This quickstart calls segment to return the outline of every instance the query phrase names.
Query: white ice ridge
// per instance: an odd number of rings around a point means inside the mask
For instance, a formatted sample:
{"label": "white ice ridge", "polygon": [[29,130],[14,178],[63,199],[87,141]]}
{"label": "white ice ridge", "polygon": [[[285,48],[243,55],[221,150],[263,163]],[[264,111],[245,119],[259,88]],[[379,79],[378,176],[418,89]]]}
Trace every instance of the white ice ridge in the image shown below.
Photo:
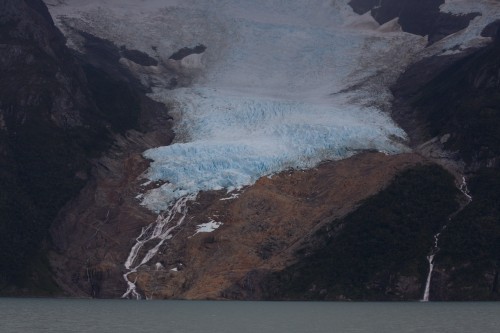
{"label": "white ice ridge", "polygon": [[[143,154],[153,161],[145,177],[166,182],[161,187],[145,193],[142,203],[153,211],[163,211],[179,198],[204,190],[235,189],[252,184],[260,177],[291,168],[311,168],[322,161],[341,159],[367,149],[397,154],[405,149],[399,142],[405,135],[381,109],[388,105],[391,95],[388,88],[408,64],[422,56],[426,38],[401,32],[394,21],[390,27],[381,27],[370,17],[356,15],[347,4],[348,0],[209,0],[67,0],[62,4],[50,8],[60,27],[68,33],[70,44],[78,46],[78,38],[71,34],[67,25],[113,41],[116,45],[143,51],[159,60],[159,65],[146,68],[132,67],[145,82],[156,82],[151,97],[171,106],[175,122],[176,141],[171,146],[152,149]],[[192,87],[168,90],[163,83],[174,69],[193,77]],[[175,61],[168,58],[180,48],[204,44],[208,49],[192,61]],[[468,31],[462,38],[470,38],[478,29]]]}

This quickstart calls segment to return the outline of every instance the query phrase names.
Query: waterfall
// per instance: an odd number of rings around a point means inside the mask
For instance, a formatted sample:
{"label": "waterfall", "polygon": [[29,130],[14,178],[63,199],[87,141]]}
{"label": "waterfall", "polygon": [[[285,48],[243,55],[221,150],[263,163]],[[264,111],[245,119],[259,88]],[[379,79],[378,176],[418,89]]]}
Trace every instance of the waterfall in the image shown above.
{"label": "waterfall", "polygon": [[[127,284],[127,289],[121,298],[134,298],[138,300],[142,298],[137,289],[136,283],[137,281],[137,274],[133,282],[130,280],[129,275],[137,273],[139,268],[147,263],[156,255],[160,248],[165,242],[173,237],[172,232],[184,222],[188,211],[187,204],[190,201],[195,201],[196,195],[188,195],[177,200],[165,213],[158,216],[155,222],[144,228],[142,230],[135,243],[131,249],[124,265],[127,271],[123,276],[124,279]],[[147,244],[151,246],[154,244],[141,258],[141,249]],[[133,265],[138,262],[139,264]]]}
{"label": "waterfall", "polygon": [[459,185],[459,189],[463,195],[467,198],[467,204],[471,202],[472,202],[472,197],[469,192],[465,176],[462,177],[462,182],[460,186]]}
{"label": "waterfall", "polygon": [[434,235],[434,245],[432,249],[430,254],[427,257],[427,258],[429,265],[429,272],[427,277],[424,295],[421,301],[424,302],[428,302],[429,300],[430,290],[432,275],[434,267],[434,260],[435,256],[439,250],[438,241],[439,243],[439,238],[441,234],[446,228],[446,224],[441,230],[440,232]]}
{"label": "waterfall", "polygon": [[[438,245],[440,236],[443,231],[447,228],[447,225],[444,225],[440,232],[434,235],[434,245],[430,253],[427,257],[427,260],[429,264],[429,272],[427,277],[425,289],[423,297],[421,301],[423,302],[427,302],[429,301],[431,281],[434,267],[434,259],[436,255],[440,249]],[[458,186],[457,186],[460,191],[467,199],[467,203],[464,207],[472,201],[472,197],[469,192],[465,177],[463,175],[462,179],[462,183]]]}
{"label": "waterfall", "polygon": [[426,283],[426,285],[422,302],[428,302],[429,300],[430,290],[430,286],[432,274],[434,266],[434,260],[435,254],[431,254],[433,255],[427,256],[427,257],[429,264],[429,271]]}

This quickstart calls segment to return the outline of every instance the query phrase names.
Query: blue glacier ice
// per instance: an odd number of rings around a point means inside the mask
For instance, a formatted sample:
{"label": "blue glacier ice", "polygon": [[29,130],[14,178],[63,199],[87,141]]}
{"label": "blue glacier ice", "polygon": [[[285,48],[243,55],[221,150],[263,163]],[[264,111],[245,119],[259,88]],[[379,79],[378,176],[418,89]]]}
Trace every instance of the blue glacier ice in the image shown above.
{"label": "blue glacier ice", "polygon": [[[123,276],[128,288],[122,297],[142,298],[131,276],[149,263],[187,218],[189,204],[202,191],[225,189],[229,191],[253,184],[258,178],[292,168],[301,169],[313,168],[323,161],[343,159],[364,150],[375,150],[393,154],[405,151],[405,146],[400,143],[406,135],[383,111],[392,97],[388,88],[408,64],[426,56],[456,52],[456,44],[463,48],[477,46],[485,42],[479,35],[483,26],[500,16],[500,6],[489,0],[447,0],[441,9],[459,14],[473,10],[483,13],[469,27],[427,48],[427,38],[403,33],[395,20],[380,27],[369,14],[359,16],[353,13],[346,0],[47,0],[60,28],[68,33],[69,46],[79,49],[81,41],[70,32],[81,30],[146,53],[159,60],[159,65],[142,67],[123,59],[119,60],[144,82],[153,85],[151,97],[168,105],[175,122],[176,141],[171,145],[147,150],[143,155],[152,161],[144,177],[148,179],[145,184],[160,180],[163,185],[138,196],[146,207],[159,213],[156,221],[144,228],[136,239],[124,264],[126,271]],[[180,60],[169,59],[172,54],[184,46],[207,45],[206,51]],[[191,78],[191,86],[173,90],[168,89],[172,72]],[[200,224],[196,233],[216,230],[221,224],[210,218],[207,223]],[[432,254],[429,258],[430,271],[424,299],[427,299],[434,260]],[[224,200],[235,198],[234,194]]]}
{"label": "blue glacier ice", "polygon": [[158,211],[166,209],[175,199],[203,190],[234,189],[251,184],[261,177],[291,168],[302,169],[314,167],[322,161],[346,158],[361,150],[376,150],[392,153],[402,152],[403,147],[389,138],[393,135],[404,138],[404,132],[392,124],[386,115],[372,108],[346,105],[338,107],[326,104],[258,97],[232,96],[220,90],[190,88],[183,92],[175,92],[178,101],[182,101],[183,116],[177,125],[183,141],[168,146],[151,149],[145,152],[144,156],[152,161],[147,177],[152,180],[165,180],[166,184],[149,192],[143,202],[147,207]]}
{"label": "blue glacier ice", "polygon": [[[312,168],[323,161],[346,158],[362,150],[376,150],[388,153],[398,153],[406,149],[392,138],[405,138],[405,133],[395,125],[390,118],[375,106],[379,100],[386,100],[388,96],[383,75],[378,82],[368,82],[376,71],[371,68],[368,53],[393,59],[396,54],[388,54],[388,42],[415,47],[415,37],[397,34],[386,37],[365,31],[344,28],[348,6],[340,7],[330,1],[257,1],[258,4],[245,1],[210,1],[212,7],[203,9],[218,17],[219,22],[228,33],[210,37],[202,43],[208,47],[204,59],[203,73],[194,86],[170,91],[156,87],[151,97],[172,105],[177,139],[171,146],[154,148],[145,152],[144,156],[153,161],[145,177],[153,181],[162,180],[166,184],[145,194],[142,204],[155,211],[165,210],[178,198],[201,191],[224,189],[230,191],[253,183],[261,177],[291,168],[300,169]],[[368,88],[361,94],[337,93],[350,86],[366,80],[367,86],[379,86],[379,90]]]}
{"label": "blue glacier ice", "polygon": [[[370,15],[356,15],[348,5],[348,0],[107,0],[66,0],[50,7],[56,17],[65,18],[65,23],[57,22],[64,31],[68,23],[75,29],[86,31],[129,48],[143,51],[158,59],[160,65],[146,67],[134,66],[130,67],[144,82],[153,82],[151,97],[168,105],[175,122],[176,141],[170,146],[153,148],[143,153],[152,162],[144,178],[166,182],[160,187],[149,191],[142,196],[142,204],[158,213],[168,208],[175,200],[201,191],[223,189],[232,190],[254,183],[258,178],[292,168],[301,169],[312,168],[323,161],[343,159],[367,148],[392,154],[406,151],[400,140],[406,136],[383,111],[390,101],[391,95],[388,88],[408,64],[425,56],[442,53],[458,43],[475,45],[484,41],[478,36],[482,27],[498,15],[498,5],[493,6],[489,0],[447,0],[441,10],[459,13],[473,9],[483,12],[468,28],[427,48],[427,38],[403,33],[395,22],[381,28]],[[180,48],[198,44],[208,46],[204,53],[176,61],[168,58]],[[167,89],[168,76],[173,70],[192,78],[190,86],[172,90]],[[71,46],[78,48],[78,39],[69,38]]]}

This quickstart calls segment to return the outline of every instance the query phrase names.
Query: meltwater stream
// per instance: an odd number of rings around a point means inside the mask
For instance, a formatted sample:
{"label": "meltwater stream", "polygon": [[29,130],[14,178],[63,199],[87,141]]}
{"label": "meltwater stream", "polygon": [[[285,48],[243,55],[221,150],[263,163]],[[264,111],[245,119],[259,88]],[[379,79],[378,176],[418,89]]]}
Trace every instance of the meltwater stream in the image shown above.
{"label": "meltwater stream", "polygon": [[[149,262],[158,252],[163,244],[173,237],[172,233],[177,228],[185,221],[188,209],[187,204],[195,199],[195,195],[189,195],[178,200],[166,211],[158,216],[155,222],[142,229],[141,233],[136,239],[136,241],[131,250],[124,265],[127,271],[123,276],[124,279],[127,284],[127,289],[121,298],[131,298],[140,299],[142,298],[136,287],[136,277],[133,282],[129,276],[136,273],[139,268]],[[148,250],[142,250],[147,245]]]}
{"label": "meltwater stream", "polygon": [[[436,254],[440,251],[439,244],[439,239],[441,235],[446,229],[448,225],[444,225],[442,229],[438,233],[434,235],[434,243],[430,253],[427,258],[429,265],[429,270],[427,278],[423,297],[421,301],[423,302],[427,302],[429,301],[432,276],[434,268],[434,261]],[[462,179],[462,183],[457,187],[464,196],[466,198],[466,202],[464,206],[468,205],[472,201],[472,197],[469,192],[466,179],[463,175]]]}

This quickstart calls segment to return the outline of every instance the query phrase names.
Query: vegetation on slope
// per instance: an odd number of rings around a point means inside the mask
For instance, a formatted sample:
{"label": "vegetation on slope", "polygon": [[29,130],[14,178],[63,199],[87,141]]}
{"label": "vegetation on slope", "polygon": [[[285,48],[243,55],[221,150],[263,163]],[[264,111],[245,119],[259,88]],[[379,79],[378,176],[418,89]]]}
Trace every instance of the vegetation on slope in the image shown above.
{"label": "vegetation on slope", "polygon": [[[427,256],[433,244],[433,235],[439,231],[452,213],[458,209],[456,198],[458,193],[451,175],[436,165],[428,165],[414,168],[399,174],[390,186],[376,195],[368,199],[356,210],[344,218],[333,221],[326,229],[319,231],[313,247],[307,246],[297,254],[298,262],[282,271],[272,275],[265,283],[268,299],[348,299],[369,300],[418,299],[422,294],[428,270]],[[404,287],[405,281],[411,281],[412,286]]]}

